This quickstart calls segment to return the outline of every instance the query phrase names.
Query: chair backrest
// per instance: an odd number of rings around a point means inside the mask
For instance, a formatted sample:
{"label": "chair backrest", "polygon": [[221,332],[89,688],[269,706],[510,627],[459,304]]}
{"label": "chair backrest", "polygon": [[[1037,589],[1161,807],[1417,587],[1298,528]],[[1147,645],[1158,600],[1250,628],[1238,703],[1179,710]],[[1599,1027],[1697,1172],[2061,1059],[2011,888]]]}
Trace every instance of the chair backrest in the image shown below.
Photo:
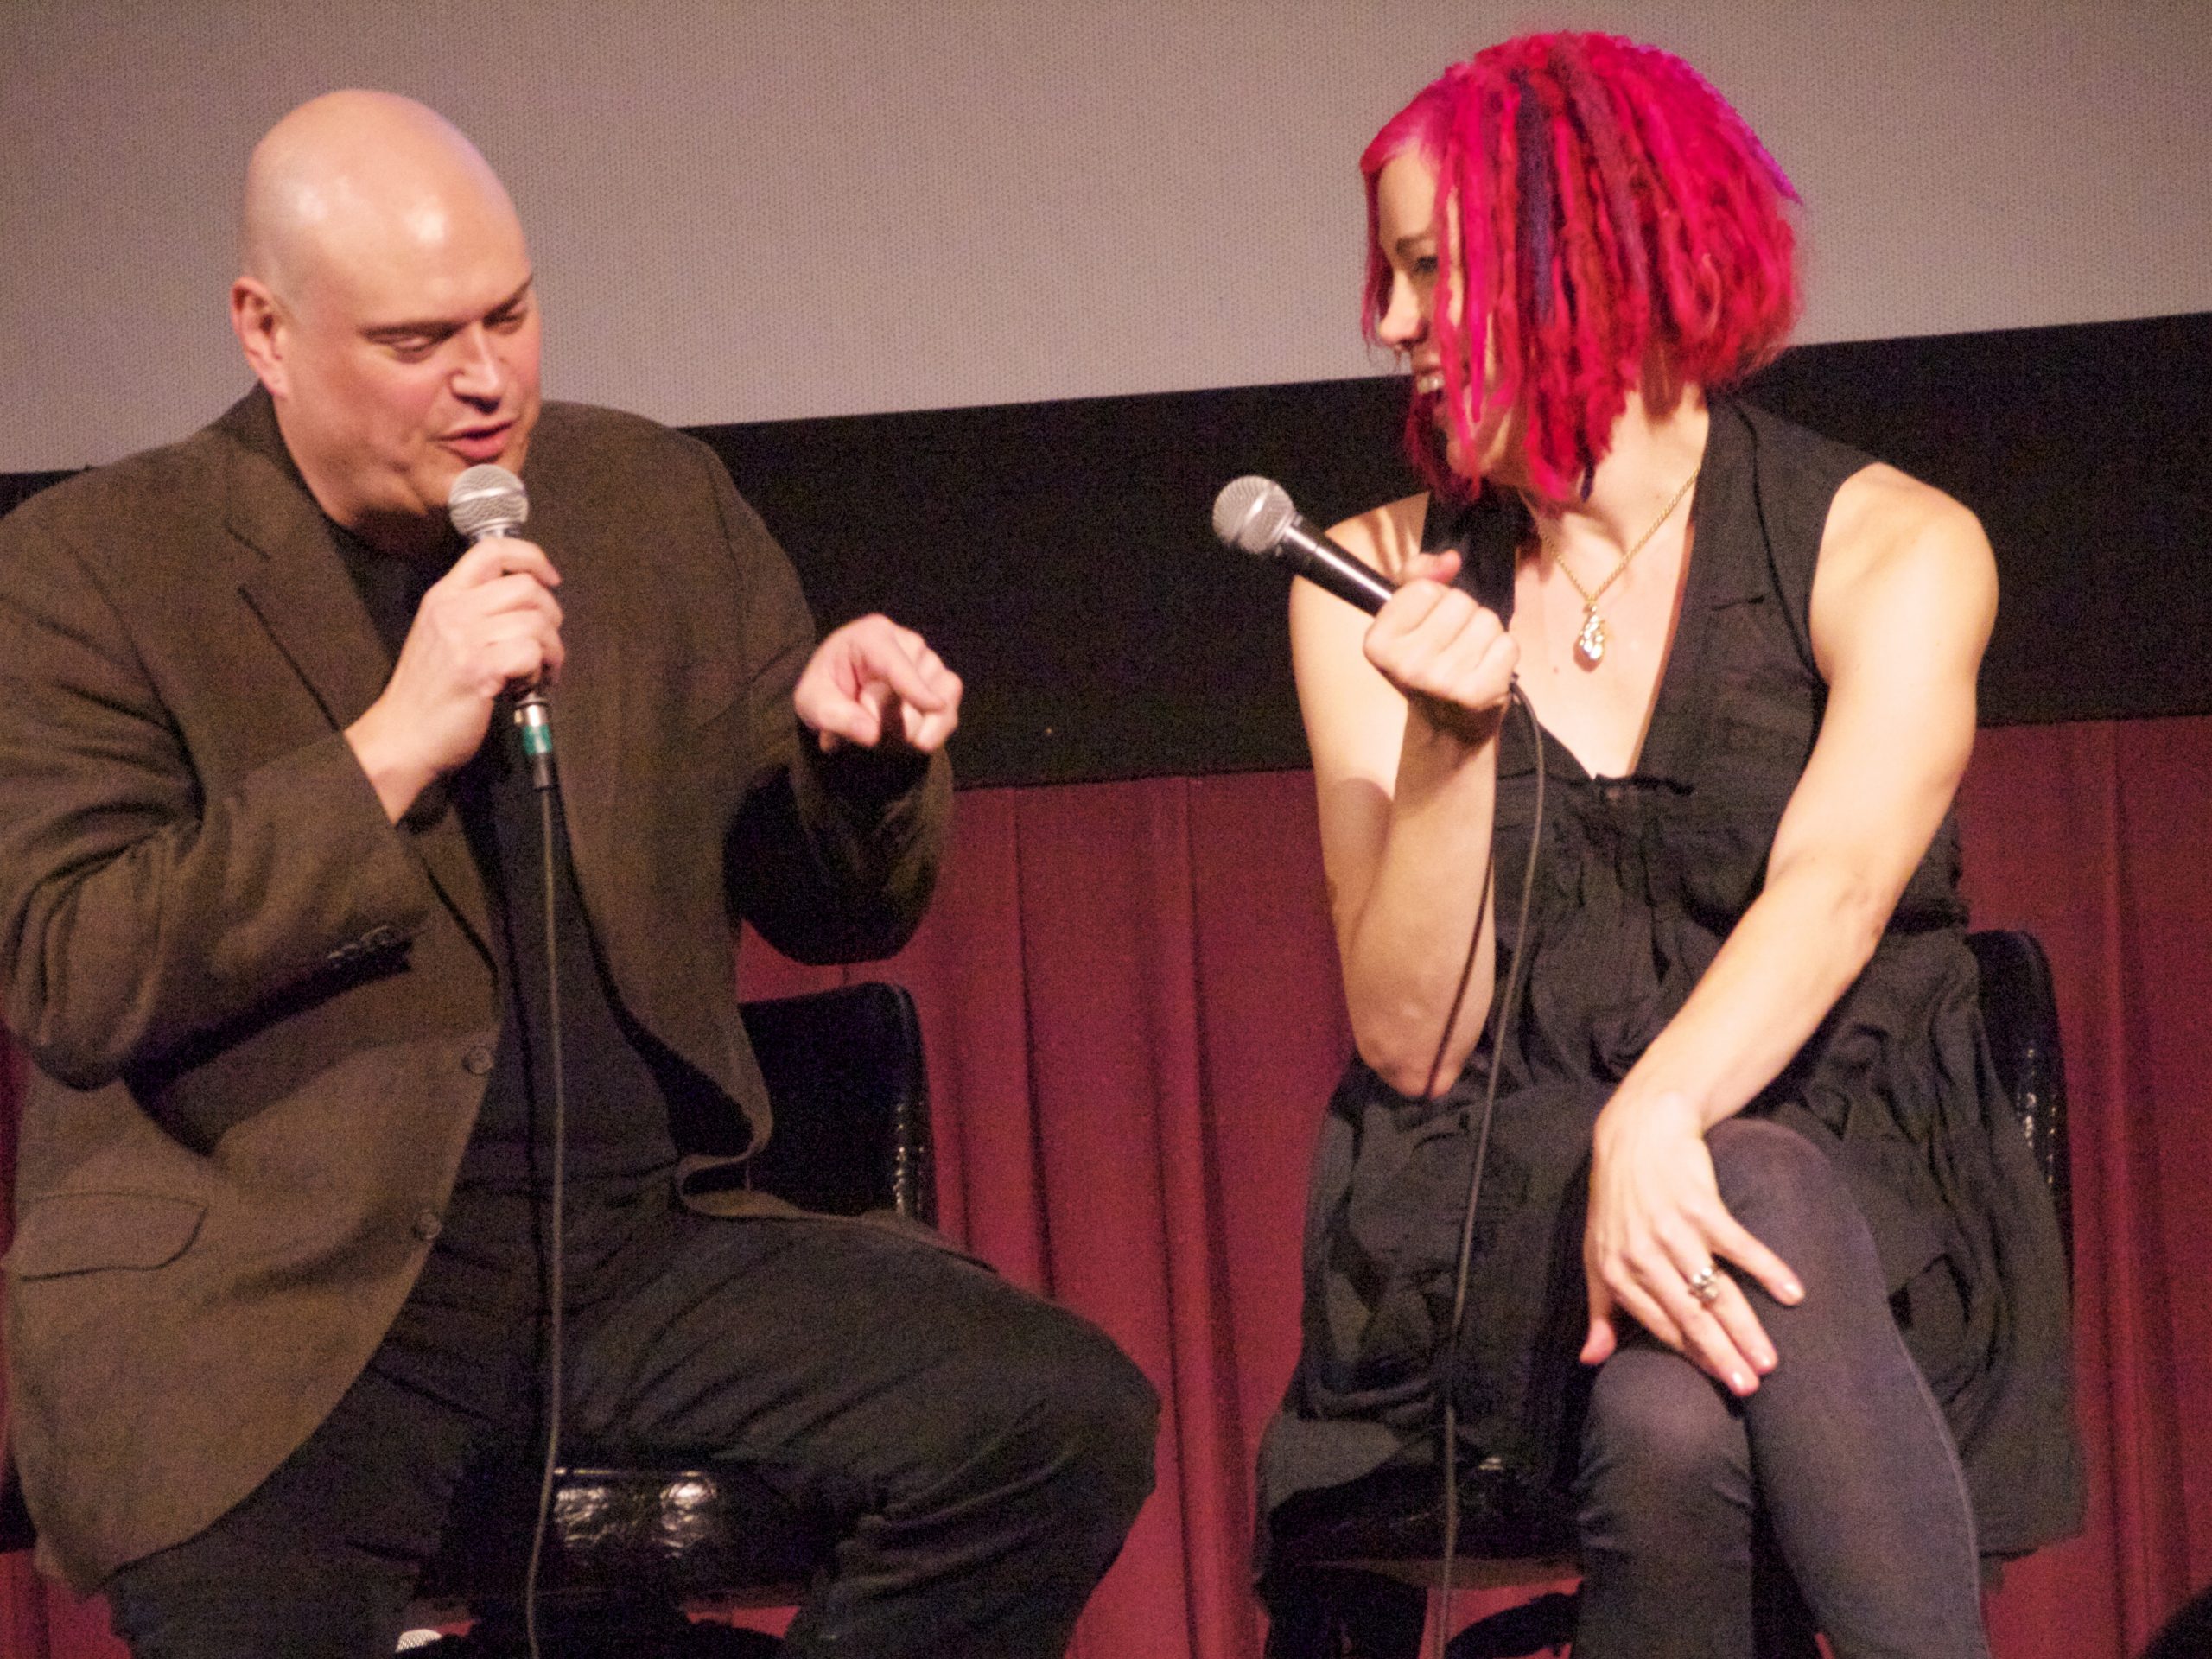
{"label": "chair backrest", "polygon": [[767,1145],[743,1166],[748,1184],[817,1212],[849,1215],[887,1207],[927,1224],[936,1220],[936,1200],[926,1072],[921,1035],[911,993],[903,987],[880,982],[864,982],[815,994],[745,1003],[741,1014],[768,1091],[775,1123]]}
{"label": "chair backrest", "polygon": [[1980,972],[1980,1001],[1994,1067],[2027,1145],[2051,1193],[2069,1262],[2072,1246],[2069,1130],[2063,1056],[2055,995],[2048,961],[2036,937],[2023,930],[1986,930],[1967,936]]}

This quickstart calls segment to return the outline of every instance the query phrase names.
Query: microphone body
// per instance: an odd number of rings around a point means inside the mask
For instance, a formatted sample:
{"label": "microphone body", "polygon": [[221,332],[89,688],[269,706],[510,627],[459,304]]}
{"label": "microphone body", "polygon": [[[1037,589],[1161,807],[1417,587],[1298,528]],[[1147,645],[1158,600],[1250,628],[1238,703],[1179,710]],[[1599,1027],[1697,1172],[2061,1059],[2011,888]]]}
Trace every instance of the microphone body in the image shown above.
{"label": "microphone body", "polygon": [[1370,614],[1379,612],[1395,591],[1380,574],[1346,550],[1301,515],[1294,515],[1279,541],[1274,557],[1298,575]]}
{"label": "microphone body", "polygon": [[1272,559],[1330,593],[1371,614],[1380,610],[1395,591],[1381,575],[1331,539],[1325,532],[1299,514],[1281,486],[1268,479],[1249,475],[1232,480],[1218,493],[1212,512],[1215,531],[1224,543],[1255,556]]}
{"label": "microphone body", "polygon": [[553,787],[555,749],[548,697],[534,683],[515,696],[513,717],[529,768],[532,789],[543,791]]}
{"label": "microphone body", "polygon": [[[526,522],[529,509],[526,491],[519,478],[509,470],[491,463],[468,467],[455,479],[448,494],[448,515],[454,528],[473,546],[490,538],[507,537]],[[534,790],[544,791],[553,787],[555,752],[549,701],[543,689],[534,681],[515,695],[513,716]]]}

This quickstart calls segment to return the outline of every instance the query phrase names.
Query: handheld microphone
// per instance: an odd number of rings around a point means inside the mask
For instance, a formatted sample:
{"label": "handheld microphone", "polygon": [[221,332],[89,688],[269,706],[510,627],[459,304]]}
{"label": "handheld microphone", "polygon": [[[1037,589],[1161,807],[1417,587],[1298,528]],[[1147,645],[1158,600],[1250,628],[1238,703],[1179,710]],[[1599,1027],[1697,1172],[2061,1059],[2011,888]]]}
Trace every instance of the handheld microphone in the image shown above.
{"label": "handheld microphone", "polygon": [[[448,493],[448,515],[454,527],[472,546],[489,537],[509,536],[526,521],[529,509],[526,491],[520,479],[506,468],[489,463],[469,467],[455,479]],[[554,780],[554,746],[548,698],[535,681],[515,696],[514,717],[535,790],[550,790]]]}
{"label": "handheld microphone", "polygon": [[1274,560],[1330,593],[1371,614],[1380,610],[1395,591],[1378,573],[1332,541],[1325,533],[1299,514],[1281,485],[1255,474],[1232,480],[1217,494],[1211,516],[1215,532],[1224,543],[1255,556]]}

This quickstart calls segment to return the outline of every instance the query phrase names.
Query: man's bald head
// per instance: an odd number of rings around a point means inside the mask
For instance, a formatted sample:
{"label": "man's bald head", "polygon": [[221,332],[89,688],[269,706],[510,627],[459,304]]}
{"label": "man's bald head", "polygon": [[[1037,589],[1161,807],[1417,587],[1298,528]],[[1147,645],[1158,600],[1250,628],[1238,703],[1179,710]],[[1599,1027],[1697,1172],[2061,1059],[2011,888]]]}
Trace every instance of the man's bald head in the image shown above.
{"label": "man's bald head", "polygon": [[456,216],[470,215],[520,226],[504,187],[473,143],[444,118],[416,101],[384,92],[354,89],[324,94],[293,110],[264,137],[249,161],[241,217],[241,270],[288,298],[334,262],[343,270],[364,256],[372,257],[440,243],[450,235]]}
{"label": "man's bald head", "polygon": [[537,411],[537,323],[526,243],[511,200],[481,155],[454,126],[422,104],[389,93],[352,89],[321,96],[290,112],[263,138],[249,162],[241,219],[241,274],[232,289],[232,321],[255,372],[272,397],[286,444],[321,505],[337,521],[393,546],[436,543],[448,488],[464,466],[490,460],[518,470]]}

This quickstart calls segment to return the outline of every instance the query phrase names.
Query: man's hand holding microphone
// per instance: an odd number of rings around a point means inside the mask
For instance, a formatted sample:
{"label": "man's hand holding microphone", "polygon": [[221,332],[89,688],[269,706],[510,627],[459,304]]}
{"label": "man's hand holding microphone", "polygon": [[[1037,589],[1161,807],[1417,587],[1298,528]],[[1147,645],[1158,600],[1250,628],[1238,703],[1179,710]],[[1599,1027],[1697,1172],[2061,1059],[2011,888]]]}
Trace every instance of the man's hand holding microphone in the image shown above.
{"label": "man's hand holding microphone", "polygon": [[[527,503],[520,480],[503,468],[480,465],[457,478],[448,502],[454,526],[474,543],[425,591],[385,690],[344,734],[391,820],[397,823],[434,780],[467,763],[480,749],[502,694],[524,688],[525,742],[540,788],[550,783],[550,729],[543,694],[556,682],[565,658],[556,590],[561,575],[542,549],[512,533],[527,518]],[[871,614],[836,628],[819,643],[793,689],[795,714],[827,753],[844,746],[929,754],[941,747],[957,727],[963,683],[917,632]]]}

